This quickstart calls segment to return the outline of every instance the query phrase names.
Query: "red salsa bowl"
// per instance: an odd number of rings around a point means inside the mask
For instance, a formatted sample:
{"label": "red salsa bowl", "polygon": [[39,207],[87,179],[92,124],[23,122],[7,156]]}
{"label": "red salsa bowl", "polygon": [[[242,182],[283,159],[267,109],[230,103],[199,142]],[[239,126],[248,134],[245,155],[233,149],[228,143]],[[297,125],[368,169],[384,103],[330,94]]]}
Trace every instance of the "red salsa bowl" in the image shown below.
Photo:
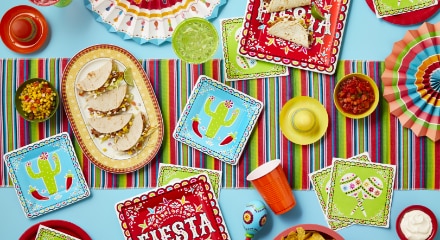
{"label": "red salsa bowl", "polygon": [[379,91],[377,86],[373,79],[366,75],[358,73],[353,73],[345,76],[337,82],[334,91],[334,103],[339,112],[345,116],[350,118],[357,119],[366,117],[370,115],[376,108],[378,104],[379,100]]}

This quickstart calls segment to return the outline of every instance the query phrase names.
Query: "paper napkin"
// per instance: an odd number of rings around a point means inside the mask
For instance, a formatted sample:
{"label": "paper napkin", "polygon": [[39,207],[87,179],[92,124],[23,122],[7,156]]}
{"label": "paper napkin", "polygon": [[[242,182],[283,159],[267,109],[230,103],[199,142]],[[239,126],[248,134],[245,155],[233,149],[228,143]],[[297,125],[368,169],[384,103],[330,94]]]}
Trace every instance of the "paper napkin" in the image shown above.
{"label": "paper napkin", "polygon": [[[320,204],[322,210],[325,216],[327,216],[327,211],[328,193],[330,189],[331,182],[331,176],[332,166],[329,166],[309,174],[310,179]],[[338,230],[352,225],[352,223],[348,221],[331,220],[327,219],[327,222],[330,228],[334,230]],[[366,152],[357,155],[352,157],[347,160],[355,160],[369,162],[371,161],[368,153]],[[332,160],[339,159],[341,158],[335,158]]]}
{"label": "paper napkin", "polygon": [[377,17],[381,18],[387,16],[396,15],[421,9],[433,6],[438,4],[438,0],[416,0],[418,1],[410,0],[373,0],[376,12]]}
{"label": "paper napkin", "polygon": [[241,34],[243,22],[243,18],[230,18],[221,20],[221,33],[223,50],[224,60],[224,68],[226,80],[230,81],[234,80],[253,79],[266,77],[283,76],[288,75],[288,68],[282,65],[261,61],[241,56],[238,53],[238,43],[242,34]]}
{"label": "paper napkin", "polygon": [[80,240],[80,239],[67,234],[59,231],[55,229],[50,228],[43,225],[40,225],[38,229],[37,236],[36,234],[35,240],[47,240],[51,239],[56,240]]}
{"label": "paper napkin", "polygon": [[203,173],[204,173],[208,176],[214,192],[218,200],[220,194],[222,173],[221,171],[183,166],[179,165],[167,164],[160,163],[159,167],[158,180],[158,187],[171,184],[182,180],[183,179]]}
{"label": "paper napkin", "polygon": [[383,227],[388,227],[390,214],[393,190],[395,171],[395,166],[386,164],[367,162],[363,161],[335,159],[332,166],[328,199],[326,208],[327,212],[327,218],[331,220]]}

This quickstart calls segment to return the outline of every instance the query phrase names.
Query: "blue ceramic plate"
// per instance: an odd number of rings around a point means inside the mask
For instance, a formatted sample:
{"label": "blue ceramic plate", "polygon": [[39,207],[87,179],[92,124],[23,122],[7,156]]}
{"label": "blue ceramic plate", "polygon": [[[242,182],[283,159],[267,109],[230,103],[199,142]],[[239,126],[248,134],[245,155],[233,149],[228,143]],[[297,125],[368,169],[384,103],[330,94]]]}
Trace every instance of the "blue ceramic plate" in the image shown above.
{"label": "blue ceramic plate", "polygon": [[241,92],[222,83],[209,78],[205,76],[200,76],[194,88],[182,114],[173,135],[175,139],[213,157],[230,164],[235,165],[240,157],[250,135],[263,108],[263,104],[259,101]]}
{"label": "blue ceramic plate", "polygon": [[90,196],[90,191],[86,183],[69,136],[66,132],[39,141],[5,154],[4,159],[11,179],[26,217],[31,218],[36,217],[76,202]]}

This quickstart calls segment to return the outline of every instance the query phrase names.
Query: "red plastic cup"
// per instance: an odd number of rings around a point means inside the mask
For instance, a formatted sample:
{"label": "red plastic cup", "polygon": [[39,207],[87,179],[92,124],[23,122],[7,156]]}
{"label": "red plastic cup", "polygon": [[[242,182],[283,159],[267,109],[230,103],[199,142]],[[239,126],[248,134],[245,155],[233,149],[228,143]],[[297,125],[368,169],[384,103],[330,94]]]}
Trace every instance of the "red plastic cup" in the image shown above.
{"label": "red plastic cup", "polygon": [[248,175],[247,180],[250,181],[257,190],[267,204],[275,214],[279,215],[287,212],[293,208],[296,204],[296,202],[290,186],[281,165],[281,161],[277,159],[268,162],[258,167],[254,170]]}

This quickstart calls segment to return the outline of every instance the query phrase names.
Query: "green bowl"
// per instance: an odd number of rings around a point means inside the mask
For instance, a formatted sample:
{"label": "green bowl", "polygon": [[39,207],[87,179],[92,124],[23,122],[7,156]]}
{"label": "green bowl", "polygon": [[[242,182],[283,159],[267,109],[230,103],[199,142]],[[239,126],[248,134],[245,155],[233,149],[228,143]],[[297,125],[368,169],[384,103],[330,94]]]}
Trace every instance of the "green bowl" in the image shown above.
{"label": "green bowl", "polygon": [[[15,106],[18,113],[26,120],[30,122],[41,122],[45,121],[49,119],[54,115],[58,108],[59,104],[59,95],[55,87],[48,81],[44,79],[36,78],[32,78],[22,83],[18,88],[15,95]],[[23,110],[22,104],[22,100],[20,100],[19,96],[20,96],[27,85],[36,82],[41,82],[43,81],[47,82],[54,93],[56,94],[53,106],[49,114],[43,119],[32,119],[34,118],[30,114]]]}
{"label": "green bowl", "polygon": [[176,26],[172,36],[172,47],[177,56],[183,61],[194,64],[201,64],[211,59],[217,50],[219,43],[219,36],[217,31],[213,24],[207,20],[199,17],[187,18]]}

